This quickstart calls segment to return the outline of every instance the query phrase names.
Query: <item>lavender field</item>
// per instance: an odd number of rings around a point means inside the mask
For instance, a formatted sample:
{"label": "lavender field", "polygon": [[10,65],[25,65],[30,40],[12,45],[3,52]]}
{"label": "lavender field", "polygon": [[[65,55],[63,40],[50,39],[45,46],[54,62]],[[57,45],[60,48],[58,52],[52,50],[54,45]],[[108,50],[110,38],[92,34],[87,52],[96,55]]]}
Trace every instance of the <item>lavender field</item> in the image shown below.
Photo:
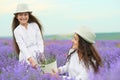
{"label": "lavender field", "polygon": [[[5,38],[1,38],[0,41],[0,80],[61,80],[61,77],[56,77],[50,74],[42,74],[41,69],[39,68],[35,69],[30,66],[26,64],[22,64],[18,62],[18,57],[14,52],[13,48],[12,39]],[[100,69],[99,73],[95,74],[91,72],[89,72],[89,79],[92,80],[120,80],[120,75],[119,77],[120,69],[120,40],[97,40],[95,45],[94,45],[100,54],[100,55],[102,58],[104,65],[103,63],[103,67],[100,67]],[[66,59],[68,51],[70,48],[72,44],[70,40],[45,40],[45,55],[47,56],[52,55],[52,54],[56,56],[57,60],[57,65],[58,67],[65,64]],[[67,79],[66,77],[66,80],[75,80],[73,79]]]}

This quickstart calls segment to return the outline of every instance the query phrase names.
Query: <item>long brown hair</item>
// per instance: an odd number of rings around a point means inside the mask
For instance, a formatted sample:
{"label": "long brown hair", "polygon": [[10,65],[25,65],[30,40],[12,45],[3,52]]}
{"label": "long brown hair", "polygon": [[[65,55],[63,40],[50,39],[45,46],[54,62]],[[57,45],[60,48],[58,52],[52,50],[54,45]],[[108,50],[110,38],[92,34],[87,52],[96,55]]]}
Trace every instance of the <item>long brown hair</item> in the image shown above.
{"label": "long brown hair", "polygon": [[[79,46],[78,44],[78,49],[73,51],[73,52],[70,53],[70,56],[69,54],[67,58],[68,60],[67,60],[68,62],[70,58],[72,54],[74,54],[75,51],[77,51],[79,59],[80,61],[82,59],[85,65],[85,66],[88,70],[91,65],[94,70],[94,72],[98,72],[99,70],[99,66],[102,66],[102,61],[100,56],[99,55],[99,54],[93,45],[93,44],[90,43],[86,41],[81,37],[77,34],[79,38],[78,42]],[[81,57],[82,54],[82,58]]]}
{"label": "long brown hair", "polygon": [[[15,39],[14,33],[14,29],[20,24],[17,18],[16,19],[17,15],[18,14],[20,13],[18,13],[16,14],[15,15],[13,19],[12,25],[12,29],[13,41],[15,52],[16,54],[17,52],[18,56],[20,51],[19,48]],[[43,29],[37,18],[34,16],[29,12],[28,11],[29,15],[29,18],[28,23],[32,23],[33,22],[37,23],[37,24],[39,27],[40,31],[42,35],[42,39],[43,38],[43,34],[42,33]]]}

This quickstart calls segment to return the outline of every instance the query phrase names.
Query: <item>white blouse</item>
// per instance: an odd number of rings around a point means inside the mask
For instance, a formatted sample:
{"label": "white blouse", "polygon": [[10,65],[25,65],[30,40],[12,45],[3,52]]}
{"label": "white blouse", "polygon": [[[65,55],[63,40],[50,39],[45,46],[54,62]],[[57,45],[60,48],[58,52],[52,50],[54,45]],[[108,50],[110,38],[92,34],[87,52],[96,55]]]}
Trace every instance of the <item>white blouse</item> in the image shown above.
{"label": "white blouse", "polygon": [[[61,69],[61,74],[64,73],[68,72],[69,76],[70,77],[75,79],[76,80],[88,80],[88,70],[86,69],[84,64],[83,61],[79,61],[79,58],[77,52],[76,52],[72,54],[70,59],[69,62],[68,62],[63,66],[59,67],[60,71]],[[72,49],[70,49],[69,54],[74,50]]]}
{"label": "white blouse", "polygon": [[37,24],[35,23],[28,23],[28,25],[27,29],[23,26],[22,25],[18,25],[15,29],[14,32],[15,38],[20,50],[19,57],[19,61],[24,61],[28,63],[29,64],[30,64],[28,60],[29,57],[31,57],[35,59],[36,60],[37,60],[36,57],[38,54],[36,53],[43,53],[44,51],[44,45],[42,36],[39,28]]}

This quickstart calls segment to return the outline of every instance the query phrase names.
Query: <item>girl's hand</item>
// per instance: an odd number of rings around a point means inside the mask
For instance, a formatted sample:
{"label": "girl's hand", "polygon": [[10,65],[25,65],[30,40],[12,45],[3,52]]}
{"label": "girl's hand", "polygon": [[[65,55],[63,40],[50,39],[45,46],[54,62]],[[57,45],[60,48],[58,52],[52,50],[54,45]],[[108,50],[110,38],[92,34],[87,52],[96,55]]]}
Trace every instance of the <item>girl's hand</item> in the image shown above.
{"label": "girl's hand", "polygon": [[52,74],[57,74],[61,73],[61,71],[58,67],[57,71],[54,69],[52,69]]}
{"label": "girl's hand", "polygon": [[61,71],[58,67],[58,73],[61,73]]}
{"label": "girl's hand", "polygon": [[58,71],[56,71],[53,69],[52,68],[52,73],[51,74],[57,78],[58,78]]}
{"label": "girl's hand", "polygon": [[31,57],[29,58],[28,59],[28,60],[34,69],[35,68],[37,67],[37,62]]}

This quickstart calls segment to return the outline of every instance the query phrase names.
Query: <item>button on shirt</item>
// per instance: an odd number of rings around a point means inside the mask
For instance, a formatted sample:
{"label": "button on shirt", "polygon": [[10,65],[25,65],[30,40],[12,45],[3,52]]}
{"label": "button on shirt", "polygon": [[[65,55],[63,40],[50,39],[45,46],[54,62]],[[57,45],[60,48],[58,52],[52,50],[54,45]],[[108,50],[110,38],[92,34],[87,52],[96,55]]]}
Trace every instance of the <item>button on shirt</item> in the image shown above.
{"label": "button on shirt", "polygon": [[15,38],[20,50],[19,57],[19,61],[26,61],[29,65],[30,63],[28,62],[28,58],[31,57],[37,60],[36,57],[38,52],[39,53],[43,53],[44,52],[44,48],[43,39],[39,28],[37,24],[35,23],[28,23],[27,29],[23,26],[22,25],[18,25],[14,31]]}

